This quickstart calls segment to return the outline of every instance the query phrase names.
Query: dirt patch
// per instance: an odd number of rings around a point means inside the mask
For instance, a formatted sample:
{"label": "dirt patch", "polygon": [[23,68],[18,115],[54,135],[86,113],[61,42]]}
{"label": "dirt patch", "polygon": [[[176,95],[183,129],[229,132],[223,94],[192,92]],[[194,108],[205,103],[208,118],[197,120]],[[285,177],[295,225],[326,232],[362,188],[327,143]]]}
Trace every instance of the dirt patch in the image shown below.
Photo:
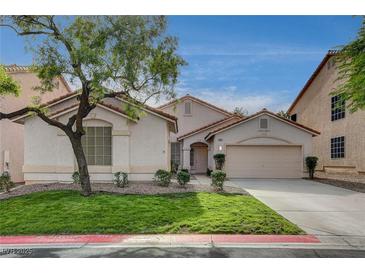
{"label": "dirt patch", "polygon": [[[162,187],[152,182],[130,182],[129,186],[120,189],[111,183],[93,183],[92,188],[94,193],[110,193],[123,195],[124,194],[139,194],[150,195],[174,193],[199,192],[217,192],[209,185],[203,185],[189,184],[185,187],[181,187],[178,183],[172,182],[169,187]],[[8,193],[4,193],[0,194],[0,200],[18,196],[20,196],[36,192],[40,192],[58,190],[73,190],[80,191],[80,186],[75,184],[57,183],[51,183],[49,184],[45,184],[25,185],[19,188],[14,189]],[[249,195],[247,192],[240,188],[225,186],[223,193],[232,193],[245,195]]]}
{"label": "dirt patch", "polygon": [[353,191],[365,193],[365,184],[360,182],[354,182],[342,180],[333,179],[329,178],[320,178],[316,177],[315,176],[314,181],[321,183],[332,185],[338,187],[345,188],[343,189],[348,189]]}

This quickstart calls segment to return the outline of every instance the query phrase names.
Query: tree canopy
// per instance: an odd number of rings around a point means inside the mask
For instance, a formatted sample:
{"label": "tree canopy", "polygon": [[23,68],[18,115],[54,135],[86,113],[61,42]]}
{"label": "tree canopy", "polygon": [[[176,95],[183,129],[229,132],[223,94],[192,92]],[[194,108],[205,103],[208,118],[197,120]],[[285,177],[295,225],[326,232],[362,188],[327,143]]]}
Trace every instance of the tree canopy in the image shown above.
{"label": "tree canopy", "polygon": [[347,106],[352,113],[358,110],[365,110],[365,17],[363,17],[362,25],[355,40],[344,46],[340,49],[336,55],[336,63],[339,71],[339,75],[337,81],[339,81],[339,86],[332,94],[341,94],[342,98],[346,100]]}
{"label": "tree canopy", "polygon": [[[176,53],[178,43],[176,38],[166,34],[167,22],[165,16],[72,16],[68,17],[44,16],[0,16],[0,27],[7,27],[16,32],[19,36],[28,37],[29,47],[33,53],[34,61],[32,70],[36,72],[41,82],[37,89],[40,93],[52,91],[55,86],[56,78],[63,76],[76,85],[80,86],[78,99],[79,103],[77,113],[72,115],[66,124],[50,118],[36,106],[29,107],[10,113],[0,113],[0,119],[9,118],[29,112],[33,112],[50,125],[57,127],[64,131],[70,139],[79,167],[81,183],[84,195],[90,195],[91,191],[89,174],[81,143],[81,136],[85,134],[83,126],[83,120],[96,106],[98,102],[104,99],[123,95],[126,100],[130,100],[134,106],[143,105],[149,99],[165,96],[169,99],[175,97],[174,87],[178,80],[181,66],[187,63]],[[19,90],[7,76],[1,76],[1,91],[5,94],[18,94]],[[128,108],[128,114],[133,115],[133,111]]]}

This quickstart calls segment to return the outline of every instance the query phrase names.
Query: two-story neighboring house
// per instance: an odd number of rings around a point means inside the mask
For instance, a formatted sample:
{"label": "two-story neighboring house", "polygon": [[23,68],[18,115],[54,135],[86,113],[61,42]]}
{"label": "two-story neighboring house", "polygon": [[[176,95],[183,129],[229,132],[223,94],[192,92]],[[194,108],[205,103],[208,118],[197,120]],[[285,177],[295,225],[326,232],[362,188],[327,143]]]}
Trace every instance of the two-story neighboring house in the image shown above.
{"label": "two-story neighboring house", "polygon": [[329,51],[312,75],[303,88],[288,110],[292,120],[319,130],[321,134],[313,138],[313,155],[319,157],[318,169],[327,172],[346,172],[360,174],[365,174],[365,111],[358,111],[354,113],[350,113],[346,107],[346,102],[342,101],[340,96],[333,96],[331,94],[339,84],[337,80],[338,74],[334,58],[336,51]]}
{"label": "two-story neighboring house", "polygon": [[[13,181],[18,182],[24,181],[23,173],[22,171],[24,160],[24,132],[23,125],[11,122],[12,121],[6,119],[0,121],[0,173],[6,171],[10,173]],[[12,65],[5,67],[6,72],[15,80],[20,84],[21,90],[21,94],[19,97],[9,96],[0,97],[0,108],[1,112],[8,113],[24,108],[32,102],[32,97],[39,96],[40,92],[33,90],[34,87],[39,85],[40,81],[36,74],[29,71],[29,67],[23,66]],[[47,102],[53,99],[69,93],[71,90],[64,78],[59,78],[54,91],[45,93],[41,96],[42,102]]]}

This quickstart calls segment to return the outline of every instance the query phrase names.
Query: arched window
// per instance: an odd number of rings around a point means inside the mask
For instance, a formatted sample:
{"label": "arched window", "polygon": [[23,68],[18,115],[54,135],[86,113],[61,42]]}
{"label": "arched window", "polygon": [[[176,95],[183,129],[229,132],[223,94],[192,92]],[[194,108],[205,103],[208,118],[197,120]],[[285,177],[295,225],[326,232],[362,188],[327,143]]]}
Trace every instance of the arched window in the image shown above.
{"label": "arched window", "polygon": [[112,164],[112,127],[102,127],[86,127],[85,132],[86,134],[82,136],[82,143],[84,151],[88,165],[98,165],[107,166]]}

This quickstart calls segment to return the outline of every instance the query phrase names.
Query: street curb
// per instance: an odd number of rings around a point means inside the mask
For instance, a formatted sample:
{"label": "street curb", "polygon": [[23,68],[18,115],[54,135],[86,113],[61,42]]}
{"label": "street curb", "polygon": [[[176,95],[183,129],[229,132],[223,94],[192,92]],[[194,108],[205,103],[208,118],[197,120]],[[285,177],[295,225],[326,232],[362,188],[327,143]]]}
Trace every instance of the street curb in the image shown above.
{"label": "street curb", "polygon": [[170,245],[185,244],[197,244],[201,245],[208,244],[263,244],[284,243],[313,244],[320,243],[320,241],[315,235],[269,235],[223,234],[153,234],[149,235],[113,234],[106,235],[100,234],[96,234],[94,235],[58,235],[12,236],[0,236],[0,245],[9,245],[50,244],[88,244],[117,243],[120,245],[132,245],[155,244],[166,244]]}

